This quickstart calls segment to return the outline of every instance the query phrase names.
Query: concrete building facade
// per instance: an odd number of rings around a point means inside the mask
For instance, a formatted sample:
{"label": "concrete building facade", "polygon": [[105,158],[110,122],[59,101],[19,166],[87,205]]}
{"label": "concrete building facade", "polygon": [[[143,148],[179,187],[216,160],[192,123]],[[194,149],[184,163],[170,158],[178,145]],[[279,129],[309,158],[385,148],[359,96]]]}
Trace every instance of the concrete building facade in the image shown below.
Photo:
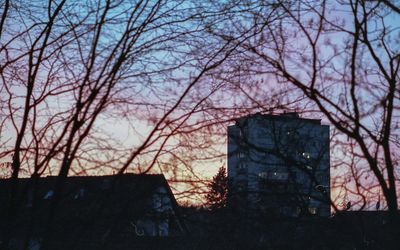
{"label": "concrete building facade", "polygon": [[267,215],[296,217],[304,215],[324,216],[330,216],[330,175],[329,138],[329,126],[321,124],[321,120],[300,118],[299,114],[293,112],[276,115],[259,113],[238,119],[234,125],[228,127],[228,176],[231,183],[230,187],[231,201],[232,205],[239,206],[249,211],[253,209]]}

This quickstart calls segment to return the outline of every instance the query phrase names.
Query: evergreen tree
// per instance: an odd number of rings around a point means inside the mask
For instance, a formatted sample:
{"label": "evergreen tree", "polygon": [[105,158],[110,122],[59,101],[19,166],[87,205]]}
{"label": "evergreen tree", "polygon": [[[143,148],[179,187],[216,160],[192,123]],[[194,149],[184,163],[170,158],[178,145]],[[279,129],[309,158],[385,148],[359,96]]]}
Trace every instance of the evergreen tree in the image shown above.
{"label": "evergreen tree", "polygon": [[228,179],[225,168],[224,167],[220,167],[218,173],[213,177],[212,181],[208,184],[209,192],[206,196],[207,204],[208,207],[213,210],[225,207],[227,206],[228,190]]}

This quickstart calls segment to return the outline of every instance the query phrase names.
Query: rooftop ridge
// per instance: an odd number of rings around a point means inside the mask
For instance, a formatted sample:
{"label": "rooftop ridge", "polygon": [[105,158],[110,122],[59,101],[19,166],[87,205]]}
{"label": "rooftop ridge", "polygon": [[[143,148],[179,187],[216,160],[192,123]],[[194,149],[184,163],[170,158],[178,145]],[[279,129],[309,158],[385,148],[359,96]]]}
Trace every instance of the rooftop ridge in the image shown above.
{"label": "rooftop ridge", "polygon": [[286,112],[286,111],[282,113],[273,113],[269,112],[267,113],[259,112],[251,114],[246,115],[235,119],[236,122],[242,121],[244,120],[251,119],[259,117],[270,119],[285,120],[298,120],[310,122],[322,125],[322,119],[305,118],[300,116],[300,113],[296,111],[292,111]]}
{"label": "rooftop ridge", "polygon": [[[70,179],[83,179],[88,178],[86,179],[107,178],[134,177],[140,178],[155,177],[160,177],[164,179],[166,177],[162,174],[139,174],[131,173],[127,173],[125,174],[120,174],[100,175],[76,175],[68,176],[65,178]],[[40,176],[39,179],[55,179],[59,177],[60,176],[54,175],[48,175],[46,176]],[[21,180],[25,180],[32,179],[32,176],[28,177],[19,177],[16,179]],[[2,179],[5,180],[9,180],[12,178],[8,178],[6,179]]]}

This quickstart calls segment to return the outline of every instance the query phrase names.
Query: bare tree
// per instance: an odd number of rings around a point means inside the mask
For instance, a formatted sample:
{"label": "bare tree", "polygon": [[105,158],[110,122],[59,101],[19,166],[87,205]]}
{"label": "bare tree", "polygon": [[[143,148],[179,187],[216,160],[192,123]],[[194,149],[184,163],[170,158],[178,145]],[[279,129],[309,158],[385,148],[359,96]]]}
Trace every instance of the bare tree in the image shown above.
{"label": "bare tree", "polygon": [[[361,193],[360,188],[373,190],[376,184],[381,188],[382,196],[378,191],[373,199],[384,198],[388,208],[393,214],[397,213],[398,207],[398,169],[399,128],[397,123],[399,108],[399,47],[396,38],[398,31],[397,27],[392,25],[398,18],[398,14],[385,7],[380,1],[374,2],[361,1],[315,2],[299,1],[293,2],[279,1],[269,5],[251,3],[254,10],[246,12],[253,25],[254,38],[239,46],[243,53],[243,61],[250,60],[249,67],[255,72],[250,82],[264,75],[256,73],[261,70],[275,76],[275,80],[271,80],[270,85],[281,86],[288,84],[298,89],[292,96],[302,96],[307,99],[296,104],[302,109],[307,105],[309,109],[318,110],[323,116],[339,133],[334,141],[341,141],[346,148],[346,158],[338,152],[337,157],[343,158],[342,164],[348,165],[350,177],[347,181],[347,188],[356,193]],[[249,21],[244,20],[233,25],[236,28],[228,33],[218,28],[212,32],[222,40],[230,39],[232,34],[236,34],[249,25]],[[366,186],[365,179],[368,174],[375,179]],[[279,15],[281,19],[271,20],[272,13]],[[332,174],[343,175],[341,171]],[[365,208],[363,204],[358,208]],[[264,90],[268,89],[267,83]]]}
{"label": "bare tree", "polygon": [[[1,21],[0,60],[1,88],[0,127],[1,147],[0,158],[12,158],[12,191],[7,210],[7,223],[2,242],[6,247],[11,236],[13,221],[16,217],[18,180],[22,176],[31,176],[33,188],[36,179],[43,174],[50,174],[59,176],[54,190],[53,209],[49,217],[48,232],[51,232],[51,219],[56,212],[59,196],[63,189],[63,183],[69,174],[107,173],[128,171],[146,173],[152,169],[172,138],[182,131],[183,126],[190,131],[189,119],[218,87],[198,99],[187,100],[206,75],[220,65],[239,46],[230,42],[207,46],[200,35],[204,32],[202,9],[190,2],[178,1],[140,1],[133,3],[126,1],[111,1],[82,3],[78,1],[45,2],[30,6],[23,3],[5,1]],[[123,121],[125,130],[138,127],[131,135],[132,141],[128,142],[115,138],[116,134],[107,131],[115,121]],[[246,40],[249,36],[239,36],[238,40]],[[127,137],[127,132],[121,136]]]}
{"label": "bare tree", "polygon": [[392,23],[398,17],[397,6],[387,1],[312,2],[304,1],[281,1],[266,3],[255,1],[227,1],[223,3],[188,1],[111,1],[97,2],[63,1],[32,4],[4,1],[0,21],[0,101],[0,158],[11,160],[14,185],[7,213],[11,226],[17,204],[17,177],[32,176],[32,181],[42,175],[59,175],[55,194],[62,191],[63,182],[69,174],[86,174],[163,171],[171,177],[171,183],[184,182],[190,192],[181,192],[182,198],[194,193],[202,196],[205,188],[203,177],[197,174],[195,165],[217,159],[223,161],[220,145],[226,142],[225,126],[237,117],[257,111],[268,112],[290,108],[309,111],[308,116],[323,118],[335,127],[333,138],[335,177],[332,187],[339,189],[336,205],[349,196],[355,201],[352,205],[361,209],[370,207],[367,201],[384,199],[391,213],[397,211],[399,131],[399,61],[398,30]]}

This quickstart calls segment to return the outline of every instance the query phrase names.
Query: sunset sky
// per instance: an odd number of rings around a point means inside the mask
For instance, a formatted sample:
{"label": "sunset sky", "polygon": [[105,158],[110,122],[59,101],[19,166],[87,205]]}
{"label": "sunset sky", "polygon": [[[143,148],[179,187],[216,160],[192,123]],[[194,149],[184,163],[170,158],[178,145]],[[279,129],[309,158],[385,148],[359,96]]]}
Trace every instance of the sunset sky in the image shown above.
{"label": "sunset sky", "polygon": [[[236,118],[252,113],[273,111],[277,113],[296,110],[304,117],[321,119],[332,128],[331,163],[332,180],[349,183],[347,192],[342,186],[332,189],[332,199],[339,204],[345,196],[358,201],[360,194],[355,190],[348,164],[367,165],[356,145],[351,153],[340,143],[349,141],[342,131],[336,130],[319,106],[305,95],[301,88],[289,81],[294,78],[309,83],[315,76],[317,89],[330,98],[331,103],[322,102],[337,120],[352,121],[347,115],[336,110],[334,103],[351,114],[350,67],[354,16],[349,5],[327,3],[326,10],[315,4],[315,9],[304,6],[303,16],[296,18],[285,13],[287,9],[255,2],[236,6],[186,1],[161,2],[149,1],[148,6],[127,2],[111,7],[103,3],[73,1],[51,6],[49,11],[55,15],[53,28],[48,25],[47,5],[38,0],[26,5],[22,0],[12,7],[1,34],[0,53],[1,77],[0,84],[0,162],[11,162],[17,139],[17,133],[21,134],[21,176],[30,176],[38,162],[44,161],[43,174],[58,175],[62,162],[72,160],[68,174],[75,175],[135,172],[164,173],[178,193],[187,190],[194,200],[202,199],[194,191],[202,192],[205,184],[221,166],[226,166],[226,129]],[[385,112],[379,104],[387,92],[386,86],[377,84],[383,79],[366,46],[358,53],[365,53],[356,60],[359,85],[356,94],[361,107],[361,124],[377,135]],[[384,8],[374,11],[383,18],[370,21],[372,45],[385,65],[389,60],[385,53],[392,55],[400,53],[399,14]],[[357,175],[365,189],[373,202],[380,196],[375,176],[367,170]],[[326,22],[314,51],[309,40],[316,39],[320,12],[324,11]],[[399,100],[395,99],[392,136],[399,136]],[[391,144],[394,161],[398,169],[399,147],[398,139]],[[282,63],[291,73],[290,77],[278,71],[272,59]],[[312,66],[312,53],[318,54],[318,73]],[[384,167],[383,151],[377,150],[377,156]],[[308,37],[299,26],[303,22],[303,29],[309,29]],[[366,139],[371,151],[374,145],[370,139]],[[28,120],[23,132],[24,113]],[[378,34],[383,26],[387,29],[385,34]],[[388,49],[378,42],[381,36]],[[26,100],[31,102],[27,112]],[[362,130],[363,136],[372,135]],[[33,91],[27,98],[31,86]]]}

